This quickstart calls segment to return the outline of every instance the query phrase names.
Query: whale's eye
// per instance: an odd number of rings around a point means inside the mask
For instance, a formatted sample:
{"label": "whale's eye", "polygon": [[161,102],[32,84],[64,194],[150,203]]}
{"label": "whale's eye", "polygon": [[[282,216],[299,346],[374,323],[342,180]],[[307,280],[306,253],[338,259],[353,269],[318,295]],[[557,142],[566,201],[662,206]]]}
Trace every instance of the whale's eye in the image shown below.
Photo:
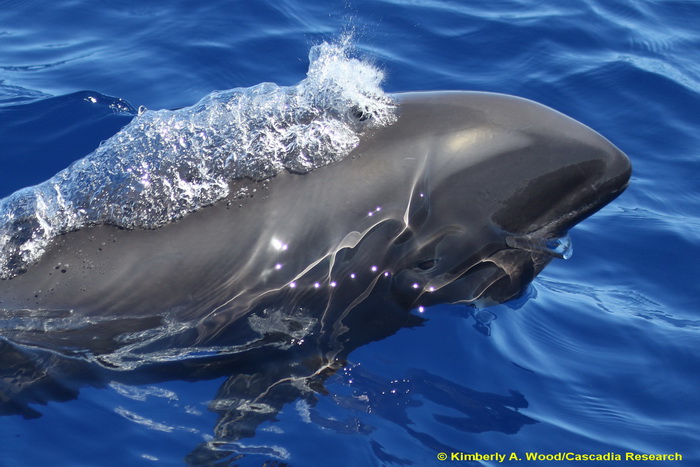
{"label": "whale's eye", "polygon": [[438,263],[438,259],[432,259],[432,258],[420,262],[416,264],[415,268],[422,271],[428,271],[436,267]]}

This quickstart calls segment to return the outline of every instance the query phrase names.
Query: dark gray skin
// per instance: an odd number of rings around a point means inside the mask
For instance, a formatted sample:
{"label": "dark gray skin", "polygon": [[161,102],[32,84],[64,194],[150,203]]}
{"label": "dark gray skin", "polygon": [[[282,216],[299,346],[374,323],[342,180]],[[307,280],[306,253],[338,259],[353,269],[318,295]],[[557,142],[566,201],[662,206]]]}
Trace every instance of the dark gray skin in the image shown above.
{"label": "dark gray skin", "polygon": [[[286,172],[264,182],[237,181],[231,192],[247,185],[251,197],[224,200],[156,230],[124,230],[109,226],[96,226],[58,237],[40,262],[13,279],[0,281],[0,335],[12,343],[12,352],[23,353],[23,346],[53,350],[52,359],[74,354],[93,368],[113,368],[112,374],[169,372],[161,369],[188,366],[195,376],[212,369],[233,375],[216,399],[224,400],[233,393],[254,402],[273,397],[276,408],[300,395],[298,388],[274,400],[272,388],[302,380],[312,387],[358,346],[389,335],[411,322],[410,309],[440,303],[465,303],[480,306],[503,302],[519,295],[556,254],[543,247],[618,196],[626,188],[631,172],[629,158],[593,130],[547,107],[516,97],[472,91],[398,94],[399,116],[396,124],[364,134],[359,145],[346,159],[303,175]],[[218,437],[229,440],[251,435],[261,419],[222,405]],[[1,386],[0,391],[11,401],[20,390]],[[249,393],[233,390],[243,377],[258,383],[241,385]],[[264,365],[274,356],[287,364]]]}

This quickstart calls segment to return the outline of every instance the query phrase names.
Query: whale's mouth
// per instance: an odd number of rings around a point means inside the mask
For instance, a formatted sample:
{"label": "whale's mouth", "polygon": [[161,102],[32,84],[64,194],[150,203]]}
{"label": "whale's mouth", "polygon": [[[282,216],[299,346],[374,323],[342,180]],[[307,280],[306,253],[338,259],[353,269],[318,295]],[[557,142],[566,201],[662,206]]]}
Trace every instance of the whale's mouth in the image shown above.
{"label": "whale's mouth", "polygon": [[520,250],[547,255],[561,259],[569,259],[573,253],[573,247],[571,239],[568,233],[560,236],[548,237],[539,236],[535,234],[511,235],[506,236],[505,240],[508,247],[515,249]]}
{"label": "whale's mouth", "polygon": [[533,279],[554,257],[565,257],[570,244],[567,245],[568,235],[553,243],[533,238],[529,239],[524,236],[512,236],[514,242],[518,242],[517,246],[503,246],[479,260],[467,261],[447,272],[428,281],[413,295],[408,303],[411,308],[430,306],[445,303],[459,303],[471,305],[479,308],[505,302],[522,294]]}
{"label": "whale's mouth", "polygon": [[614,180],[608,183],[608,186],[598,190],[599,195],[575,209],[562,215],[532,231],[524,234],[506,233],[504,239],[507,246],[514,249],[547,255],[561,259],[569,259],[573,253],[573,245],[568,232],[572,228],[602,208],[620,195],[628,187],[628,179],[624,178],[622,182],[618,180]]}

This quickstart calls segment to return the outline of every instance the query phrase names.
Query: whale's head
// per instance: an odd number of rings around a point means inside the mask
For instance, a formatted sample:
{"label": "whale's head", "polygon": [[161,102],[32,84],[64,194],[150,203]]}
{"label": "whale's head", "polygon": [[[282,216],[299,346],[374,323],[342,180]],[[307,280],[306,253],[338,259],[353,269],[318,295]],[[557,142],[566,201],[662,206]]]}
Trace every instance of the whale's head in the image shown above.
{"label": "whale's head", "polygon": [[402,251],[393,276],[392,291],[403,304],[410,307],[459,302],[481,305],[500,303],[520,295],[537,274],[554,258],[567,258],[571,253],[569,230],[618,196],[627,186],[632,171],[628,157],[603,137],[584,125],[549,108],[524,99],[484,93],[407,94],[401,98],[400,117],[393,130],[410,135],[433,134],[431,138],[416,137],[412,147],[426,157],[412,187],[410,203],[405,216],[405,227],[394,240],[394,247]]}

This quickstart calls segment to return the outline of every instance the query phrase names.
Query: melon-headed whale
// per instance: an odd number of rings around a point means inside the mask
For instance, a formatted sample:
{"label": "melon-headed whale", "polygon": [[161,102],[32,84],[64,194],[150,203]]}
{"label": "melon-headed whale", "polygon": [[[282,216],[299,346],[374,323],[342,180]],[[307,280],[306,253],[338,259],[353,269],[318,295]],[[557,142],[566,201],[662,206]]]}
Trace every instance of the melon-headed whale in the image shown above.
{"label": "melon-headed whale", "polygon": [[[364,132],[356,148],[344,159],[304,174],[286,171],[264,181],[235,180],[229,197],[156,229],[124,229],[109,225],[90,226],[56,237],[40,260],[23,273],[0,282],[0,404],[7,411],[31,414],[30,403],[50,399],[55,379],[83,381],[91,371],[97,379],[195,377],[211,374],[232,375],[212,405],[222,415],[217,434],[221,439],[249,436],[260,421],[271,418],[281,405],[318,384],[358,346],[389,335],[420,318],[408,312],[444,302],[485,306],[518,297],[553,258],[569,255],[567,231],[617,197],[626,188],[631,172],[630,160],[610,142],[586,126],[547,107],[522,98],[481,92],[425,92],[398,94],[396,123]],[[45,388],[41,396],[28,394],[32,386]],[[220,401],[238,400],[235,406]]]}

